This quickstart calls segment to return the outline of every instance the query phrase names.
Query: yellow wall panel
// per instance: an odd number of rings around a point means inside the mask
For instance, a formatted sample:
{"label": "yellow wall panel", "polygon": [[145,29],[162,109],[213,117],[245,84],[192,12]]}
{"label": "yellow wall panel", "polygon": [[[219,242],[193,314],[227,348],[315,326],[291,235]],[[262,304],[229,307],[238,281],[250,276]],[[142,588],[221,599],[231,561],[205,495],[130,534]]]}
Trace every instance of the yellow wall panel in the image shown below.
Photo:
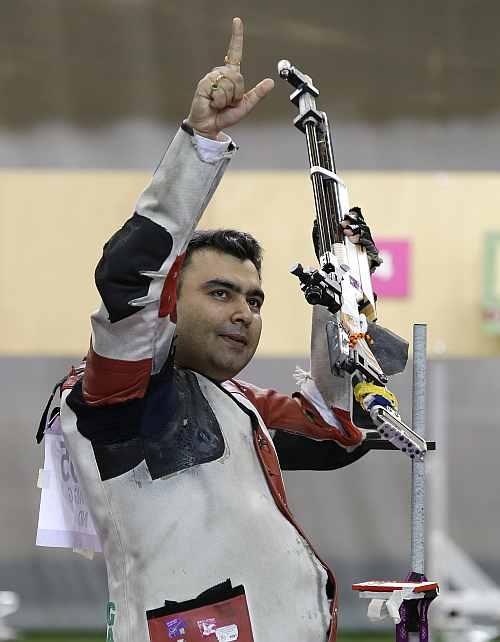
{"label": "yellow wall panel", "polygon": [[[89,332],[88,317],[99,301],[93,284],[93,270],[105,241],[132,212],[136,198],[150,176],[139,172],[0,172],[0,307],[1,319],[0,354],[77,354],[86,352]],[[500,354],[500,341],[480,332],[481,251],[485,233],[500,228],[495,196],[500,193],[500,174],[491,173],[441,173],[351,172],[344,175],[350,189],[351,203],[361,205],[376,237],[410,238],[413,251],[411,291],[409,298],[379,301],[379,322],[409,338],[412,322],[428,322],[430,352],[455,356],[494,356]],[[299,291],[297,279],[288,274],[289,264],[299,261],[308,266],[314,260],[309,233],[314,211],[308,178],[301,172],[228,172],[201,223],[206,227],[233,227],[251,232],[265,245],[264,286],[267,296],[264,308],[264,329],[259,354],[281,356],[307,353],[310,310]]]}

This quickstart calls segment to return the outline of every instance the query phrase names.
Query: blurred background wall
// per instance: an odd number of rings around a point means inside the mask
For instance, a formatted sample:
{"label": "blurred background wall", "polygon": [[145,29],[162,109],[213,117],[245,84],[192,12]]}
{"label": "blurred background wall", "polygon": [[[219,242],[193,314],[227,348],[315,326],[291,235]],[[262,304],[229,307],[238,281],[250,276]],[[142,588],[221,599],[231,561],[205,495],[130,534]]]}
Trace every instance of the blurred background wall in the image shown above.
{"label": "blurred background wall", "polygon": [[[500,5],[492,0],[384,0],[342,0],[278,3],[229,1],[180,3],[166,0],[4,0],[0,5],[0,391],[3,444],[0,450],[0,588],[18,591],[22,607],[12,621],[27,628],[102,627],[106,597],[103,560],[85,561],[68,552],[34,548],[39,492],[35,487],[42,454],[34,442],[35,426],[53,383],[87,351],[90,315],[97,303],[91,277],[105,240],[133,210],[135,200],[188,108],[196,81],[224,58],[233,15],[245,20],[246,36],[243,68],[249,87],[265,76],[275,77],[276,61],[286,57],[312,75],[333,125],[338,169],[348,184],[352,203],[361,205],[378,241],[407,241],[409,273],[405,295],[379,298],[380,322],[410,339],[412,322],[429,323],[429,428],[431,433],[436,402],[444,404],[450,435],[450,535],[500,582],[498,540],[500,501],[493,470],[499,445],[497,406],[500,344],[497,335],[483,332],[485,243],[500,231],[498,205],[500,170],[499,50],[496,42]],[[230,132],[241,148],[204,218],[204,227],[233,226],[253,232],[265,247],[264,284],[266,296],[262,345],[244,377],[261,385],[292,392],[294,365],[307,366],[309,310],[287,270],[290,263],[313,261],[309,233],[313,212],[303,137],[290,125],[295,112],[288,100],[288,86],[278,80],[276,89],[244,124]],[[342,588],[342,624],[347,628],[365,625],[364,606],[348,594],[351,580],[406,574],[409,544],[409,466],[397,453],[372,453],[350,468],[330,473],[294,472],[285,476],[292,506],[319,549],[337,571]],[[407,419],[410,415],[411,377],[408,371],[393,381]],[[431,397],[434,365],[444,367],[447,385],[441,401]],[[488,265],[495,286],[499,263]]]}

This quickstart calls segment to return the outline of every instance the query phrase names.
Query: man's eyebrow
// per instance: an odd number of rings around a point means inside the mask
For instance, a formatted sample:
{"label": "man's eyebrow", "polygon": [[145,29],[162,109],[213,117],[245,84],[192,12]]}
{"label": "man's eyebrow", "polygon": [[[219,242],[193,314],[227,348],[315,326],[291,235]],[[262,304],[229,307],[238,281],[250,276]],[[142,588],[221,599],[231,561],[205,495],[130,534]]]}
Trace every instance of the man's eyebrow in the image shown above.
{"label": "man's eyebrow", "polygon": [[[234,282],[223,279],[212,279],[204,283],[202,287],[206,289],[214,287],[222,287],[230,290],[239,294],[242,294],[243,292],[242,288]],[[265,298],[264,291],[260,288],[253,288],[246,292],[246,296],[258,296],[263,302]]]}

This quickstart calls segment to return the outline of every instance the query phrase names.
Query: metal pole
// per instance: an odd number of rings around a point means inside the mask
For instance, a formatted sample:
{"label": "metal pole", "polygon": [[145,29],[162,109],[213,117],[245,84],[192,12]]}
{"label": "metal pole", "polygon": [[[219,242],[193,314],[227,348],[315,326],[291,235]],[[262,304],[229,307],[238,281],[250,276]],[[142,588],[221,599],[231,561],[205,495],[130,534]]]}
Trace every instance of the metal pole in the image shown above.
{"label": "metal pole", "polygon": [[[412,463],[411,517],[411,571],[424,576],[425,556],[425,461],[418,461],[414,459]],[[426,358],[427,328],[426,324],[415,324],[413,328],[413,391],[412,428],[421,436],[425,437],[425,404],[426,382]],[[420,640],[419,633],[409,633],[409,642]]]}
{"label": "metal pole", "polygon": [[[425,539],[424,531],[425,527],[425,461],[412,460],[412,498],[411,521],[411,570],[416,573],[424,574],[425,554],[425,549],[424,545]],[[414,431],[425,438],[426,351],[427,324],[415,324],[413,336],[413,395],[412,424]]]}

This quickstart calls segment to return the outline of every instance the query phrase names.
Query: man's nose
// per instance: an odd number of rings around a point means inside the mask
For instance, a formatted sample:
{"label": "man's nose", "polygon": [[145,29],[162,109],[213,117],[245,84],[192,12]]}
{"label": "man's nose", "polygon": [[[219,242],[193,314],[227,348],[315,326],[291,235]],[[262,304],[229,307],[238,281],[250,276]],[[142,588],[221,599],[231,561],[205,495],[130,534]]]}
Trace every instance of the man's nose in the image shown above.
{"label": "man's nose", "polygon": [[246,326],[250,325],[253,319],[253,314],[247,301],[243,298],[239,299],[235,307],[232,314],[231,321],[234,323],[242,323]]}

